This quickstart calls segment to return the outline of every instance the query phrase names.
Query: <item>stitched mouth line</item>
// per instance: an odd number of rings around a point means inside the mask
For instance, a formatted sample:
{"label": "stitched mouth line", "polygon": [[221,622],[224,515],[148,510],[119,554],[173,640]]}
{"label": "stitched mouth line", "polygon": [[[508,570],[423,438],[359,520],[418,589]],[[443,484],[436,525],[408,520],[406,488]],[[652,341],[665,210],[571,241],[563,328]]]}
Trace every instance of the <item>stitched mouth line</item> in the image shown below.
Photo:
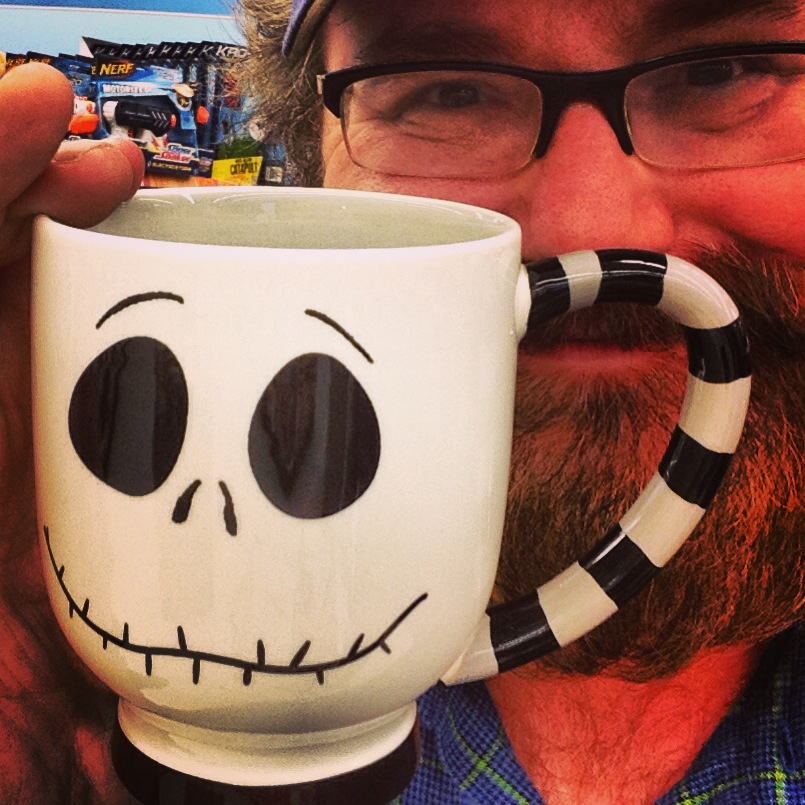
{"label": "stitched mouth line", "polygon": [[317,663],[303,663],[312,644],[311,640],[305,640],[288,663],[280,665],[266,662],[265,646],[262,640],[256,641],[256,655],[254,660],[247,660],[189,648],[182,625],[177,626],[177,646],[150,646],[134,643],[130,640],[128,623],[124,624],[122,635],[110,633],[94,622],[89,616],[90,600],[85,598],[83,605],[79,605],[64,583],[65,566],[57,564],[52,548],[48,526],[43,526],[44,536],[51,564],[68,605],[69,618],[77,616],[94,632],[101,637],[104,651],[111,644],[130,652],[143,655],[146,675],[151,676],[153,669],[153,658],[162,656],[189,659],[192,663],[192,676],[194,684],[199,684],[202,662],[233,667],[241,670],[243,686],[251,685],[253,674],[301,675],[314,674],[320,686],[325,683],[325,673],[352,664],[379,649],[388,654],[392,654],[387,640],[415,609],[428,598],[428,593],[423,593],[411,602],[374,641],[365,644],[365,634],[358,635],[347,654],[342,657]]}

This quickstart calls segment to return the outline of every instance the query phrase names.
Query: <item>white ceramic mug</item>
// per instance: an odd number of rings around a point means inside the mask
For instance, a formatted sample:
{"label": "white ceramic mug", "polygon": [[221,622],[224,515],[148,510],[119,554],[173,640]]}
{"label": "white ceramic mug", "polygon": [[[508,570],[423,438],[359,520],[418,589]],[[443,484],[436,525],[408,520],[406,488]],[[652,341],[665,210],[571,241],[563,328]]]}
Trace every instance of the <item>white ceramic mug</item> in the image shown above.
{"label": "white ceramic mug", "polygon": [[[711,278],[681,260],[642,252],[582,252],[526,268],[521,265],[519,226],[498,213],[446,201],[338,190],[214,188],[142,192],[94,229],[84,232],[41,217],[35,227],[33,306],[35,438],[38,505],[45,576],[59,624],[82,660],[120,696],[119,721],[126,738],[149,758],[190,775],[242,786],[284,786],[345,774],[386,757],[412,732],[416,697],[440,679],[450,683],[489,676],[570,642],[608,617],[664,564],[693,529],[716,490],[740,435],[749,393],[747,349],[735,307]],[[507,495],[517,346],[526,329],[559,312],[607,301],[654,304],[686,328],[691,376],[678,426],[654,480],[595,549],[527,598],[486,611],[497,565]]]}

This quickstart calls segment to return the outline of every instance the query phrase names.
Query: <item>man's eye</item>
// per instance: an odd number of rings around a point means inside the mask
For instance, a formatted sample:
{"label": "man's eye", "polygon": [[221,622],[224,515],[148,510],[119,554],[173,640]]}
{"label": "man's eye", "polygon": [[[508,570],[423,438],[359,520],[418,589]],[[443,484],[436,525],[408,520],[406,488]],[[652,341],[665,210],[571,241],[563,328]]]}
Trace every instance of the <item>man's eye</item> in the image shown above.
{"label": "man's eye", "polygon": [[686,83],[690,85],[704,87],[721,85],[737,77],[742,71],[736,61],[718,61],[691,65],[687,68]]}
{"label": "man's eye", "polygon": [[422,93],[429,102],[439,106],[454,108],[470,106],[481,102],[481,94],[477,86],[464,82],[452,82],[441,84]]}
{"label": "man's eye", "polygon": [[375,119],[412,122],[425,115],[430,119],[443,113],[468,111],[473,112],[510,102],[503,87],[491,81],[483,81],[460,75],[442,75],[431,73],[418,74],[413,73],[366,80],[353,89],[351,111],[356,120]]}
{"label": "man's eye", "polygon": [[465,80],[445,81],[441,80],[406,86],[404,90],[394,97],[390,109],[394,118],[408,118],[412,115],[437,115],[444,112],[468,110],[472,111],[489,102],[488,93],[476,84]]}
{"label": "man's eye", "polygon": [[784,101],[786,89],[799,78],[793,74],[789,79],[783,73],[790,68],[777,57],[749,56],[737,58],[714,59],[662,68],[635,79],[626,98],[634,113],[639,115],[642,108],[656,119],[664,119],[691,129],[722,131],[748,121],[750,117],[769,113],[769,104]]}
{"label": "man's eye", "polygon": [[748,81],[783,78],[791,68],[783,59],[781,64],[764,55],[740,58],[708,61],[690,64],[685,66],[681,81],[684,86],[696,88],[719,88]]}

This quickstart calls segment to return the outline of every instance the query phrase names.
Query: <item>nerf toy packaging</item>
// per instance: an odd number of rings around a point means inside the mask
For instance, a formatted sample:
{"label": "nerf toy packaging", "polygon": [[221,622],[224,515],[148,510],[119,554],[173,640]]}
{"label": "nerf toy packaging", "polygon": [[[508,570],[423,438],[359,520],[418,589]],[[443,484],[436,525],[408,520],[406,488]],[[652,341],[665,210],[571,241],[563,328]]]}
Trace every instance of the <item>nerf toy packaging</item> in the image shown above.
{"label": "nerf toy packaging", "polygon": [[211,41],[198,42],[118,43],[84,37],[82,50],[92,55],[51,55],[30,51],[26,53],[1,53],[0,74],[28,61],[47,62],[67,76],[75,94],[74,111],[66,137],[70,139],[104,139],[112,136],[129,138],[141,148],[147,164],[143,187],[194,185],[226,185],[287,184],[284,144],[264,141],[252,118],[252,102],[241,92],[227,66],[246,54],[243,46]]}
{"label": "nerf toy packaging", "polygon": [[283,143],[265,142],[252,120],[252,102],[241,92],[227,67],[246,53],[242,46],[218,42],[115,43],[84,37],[81,50],[88,55],[0,52],[0,76],[16,66],[31,61],[47,62],[64,74],[70,82],[75,96],[74,112],[65,136],[69,139],[104,139],[112,136],[129,138],[141,148],[147,164],[143,187],[195,185],[226,185],[287,184]]}
{"label": "nerf toy packaging", "polygon": [[[246,52],[241,46],[214,42],[172,42],[123,44],[84,40],[92,55],[92,94],[99,116],[95,137],[124,136],[136,142],[143,151],[146,161],[145,186],[220,184],[233,185],[264,183],[267,175],[263,164],[266,148],[275,154],[278,145],[261,143],[260,133],[251,125],[251,103],[240,91],[226,66]],[[283,184],[285,164],[272,167],[270,184]]]}
{"label": "nerf toy packaging", "polygon": [[141,148],[145,157],[147,179],[159,175],[185,180],[195,177],[208,178],[207,169],[201,167],[196,130],[196,111],[193,107],[193,89],[185,83],[181,68],[121,60],[109,57],[97,57],[93,64],[94,99],[100,115],[95,135],[97,139],[113,136],[130,138]]}

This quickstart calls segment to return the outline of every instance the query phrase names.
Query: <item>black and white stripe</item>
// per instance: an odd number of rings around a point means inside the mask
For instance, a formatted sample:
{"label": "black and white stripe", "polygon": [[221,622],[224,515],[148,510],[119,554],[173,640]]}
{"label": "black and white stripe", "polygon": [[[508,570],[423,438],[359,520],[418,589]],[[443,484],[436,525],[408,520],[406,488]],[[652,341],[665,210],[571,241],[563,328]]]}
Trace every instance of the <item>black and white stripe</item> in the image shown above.
{"label": "black and white stripe", "polygon": [[724,290],[703,271],[678,258],[658,253],[633,250],[580,251],[526,267],[531,296],[528,329],[565,312],[608,302],[630,302],[655,306],[683,327],[688,351],[688,385],[679,420],[655,475],[628,511],[586,555],[528,596],[490,609],[471,646],[442,679],[449,684],[490,676],[528,662],[575,640],[611,616],[661,569],[698,524],[727,470],[741,434],[749,400],[750,368],[748,344],[736,307]]}

